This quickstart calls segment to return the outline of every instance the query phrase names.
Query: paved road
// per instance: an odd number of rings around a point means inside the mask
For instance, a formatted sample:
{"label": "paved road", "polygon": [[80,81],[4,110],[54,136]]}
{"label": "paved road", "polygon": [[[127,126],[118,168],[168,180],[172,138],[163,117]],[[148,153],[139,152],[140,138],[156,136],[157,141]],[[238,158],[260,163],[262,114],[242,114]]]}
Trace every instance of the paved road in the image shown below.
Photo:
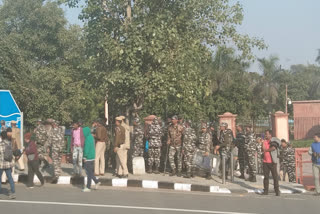
{"label": "paved road", "polygon": [[[125,214],[149,214],[153,213],[157,214],[164,213],[172,214],[183,213],[207,213],[230,214],[237,213],[241,214],[248,213],[266,214],[275,213],[293,214],[297,213],[316,213],[320,211],[319,203],[320,197],[316,197],[311,195],[284,195],[280,197],[268,196],[262,196],[254,194],[248,194],[244,195],[236,194],[223,195],[219,194],[188,192],[150,190],[130,188],[123,189],[119,188],[105,187],[90,193],[82,193],[78,187],[67,186],[61,185],[57,186],[53,185],[47,185],[42,188],[26,189],[25,185],[19,184],[16,186],[17,192],[17,199],[12,201],[4,200],[0,200],[0,213],[9,213],[40,214],[44,213],[49,214],[65,213],[72,214]],[[3,196],[2,199],[7,199]]]}

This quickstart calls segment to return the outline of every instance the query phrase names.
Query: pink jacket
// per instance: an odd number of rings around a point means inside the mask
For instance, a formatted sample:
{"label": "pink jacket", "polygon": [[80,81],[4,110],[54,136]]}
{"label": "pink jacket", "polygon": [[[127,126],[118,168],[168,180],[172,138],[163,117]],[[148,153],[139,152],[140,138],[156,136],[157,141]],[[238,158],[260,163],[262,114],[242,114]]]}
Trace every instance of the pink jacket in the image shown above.
{"label": "pink jacket", "polygon": [[[80,137],[81,147],[83,148],[84,147],[84,143],[85,139],[83,132],[83,128],[82,127],[78,127],[80,128]],[[74,130],[72,130],[71,139],[71,149],[73,149],[74,145],[74,139],[73,134],[74,136]]]}

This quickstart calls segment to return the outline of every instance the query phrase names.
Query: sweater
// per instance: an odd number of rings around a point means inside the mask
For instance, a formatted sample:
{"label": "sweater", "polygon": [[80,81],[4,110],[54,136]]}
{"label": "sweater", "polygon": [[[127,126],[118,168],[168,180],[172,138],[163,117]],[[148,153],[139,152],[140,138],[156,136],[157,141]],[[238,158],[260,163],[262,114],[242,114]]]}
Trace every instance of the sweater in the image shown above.
{"label": "sweater", "polygon": [[312,143],[311,147],[312,151],[312,163],[319,165],[320,165],[320,142],[316,142]]}
{"label": "sweater", "polygon": [[26,154],[28,157],[28,161],[33,161],[31,160],[29,160],[29,155],[33,155],[32,154],[34,155],[34,159],[33,160],[39,160],[38,155],[37,147],[35,143],[36,142],[31,141],[30,142],[26,144],[26,146],[25,150]]}
{"label": "sweater", "polygon": [[[79,127],[80,131],[80,136],[81,146],[83,149],[84,145],[85,137],[83,132],[83,128],[81,127]],[[71,148],[75,147],[74,146],[74,136],[73,138],[74,134],[73,135],[74,131],[73,129],[72,131],[71,144]]]}
{"label": "sweater", "polygon": [[93,136],[91,135],[91,131],[89,127],[84,127],[83,130],[83,132],[85,139],[84,143],[83,158],[84,159],[87,161],[91,161],[95,160],[95,145]]}

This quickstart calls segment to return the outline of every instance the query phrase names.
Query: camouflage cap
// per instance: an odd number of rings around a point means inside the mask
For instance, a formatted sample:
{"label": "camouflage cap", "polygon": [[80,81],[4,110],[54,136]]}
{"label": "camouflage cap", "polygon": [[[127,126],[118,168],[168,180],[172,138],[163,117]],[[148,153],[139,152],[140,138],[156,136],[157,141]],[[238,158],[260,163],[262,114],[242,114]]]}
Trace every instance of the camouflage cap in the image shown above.
{"label": "camouflage cap", "polygon": [[207,124],[206,123],[202,123],[201,125],[201,129],[206,129],[207,128]]}
{"label": "camouflage cap", "polygon": [[11,123],[12,124],[17,124],[17,121],[12,120]]}
{"label": "camouflage cap", "polygon": [[135,117],[134,120],[134,122],[139,123],[140,123],[140,118],[139,117]]}
{"label": "camouflage cap", "polygon": [[221,124],[220,122],[220,127],[228,127],[228,124],[226,122],[222,122]]}
{"label": "camouflage cap", "polygon": [[187,124],[191,125],[192,123],[193,122],[189,119],[185,121]]}
{"label": "camouflage cap", "polygon": [[170,118],[173,120],[178,120],[178,116],[176,115],[175,115]]}
{"label": "camouflage cap", "polygon": [[46,120],[47,125],[48,124],[51,124],[55,122],[55,120],[50,118]]}
{"label": "camouflage cap", "polygon": [[209,126],[212,127],[216,126],[215,125],[215,122],[213,121],[214,122],[209,122]]}
{"label": "camouflage cap", "polygon": [[6,122],[3,120],[1,120],[1,124],[4,124]]}
{"label": "camouflage cap", "polygon": [[127,117],[124,116],[119,116],[120,119],[123,120]]}

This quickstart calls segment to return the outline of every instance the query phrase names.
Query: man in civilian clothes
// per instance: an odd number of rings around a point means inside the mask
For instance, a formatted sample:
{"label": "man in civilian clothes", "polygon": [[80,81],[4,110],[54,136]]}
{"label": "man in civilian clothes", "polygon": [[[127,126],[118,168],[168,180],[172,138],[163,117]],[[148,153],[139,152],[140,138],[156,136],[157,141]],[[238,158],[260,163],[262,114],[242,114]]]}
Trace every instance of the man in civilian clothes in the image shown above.
{"label": "man in civilian clothes", "polygon": [[94,176],[94,171],[95,151],[95,146],[94,139],[91,133],[91,131],[89,127],[84,127],[83,129],[83,133],[85,138],[83,154],[84,167],[87,175],[87,183],[86,187],[81,191],[84,192],[90,192],[91,190],[91,184],[92,180],[94,181],[96,185],[95,188],[97,189],[100,184],[101,184],[99,180]]}
{"label": "man in civilian clothes", "polygon": [[280,144],[280,140],[276,138],[272,138],[272,131],[270,130],[266,130],[265,133],[265,140],[263,143],[263,157],[264,155],[263,161],[264,181],[264,191],[263,195],[268,195],[269,185],[269,177],[270,171],[271,171],[274,182],[274,189],[276,193],[276,196],[280,196],[279,184],[278,177],[277,169],[278,157],[278,148]]}
{"label": "man in civilian clothes", "polygon": [[74,176],[81,176],[82,174],[82,162],[83,154],[84,140],[85,140],[82,127],[78,124],[80,123],[74,123],[73,125],[71,141],[71,151],[73,155],[72,157],[73,159],[73,166]]}
{"label": "man in civilian clothes", "polygon": [[314,179],[315,183],[315,187],[316,191],[315,196],[320,196],[320,187],[319,183],[320,165],[320,133],[316,133],[314,137],[314,144],[313,142],[309,150],[309,155],[313,156],[312,157],[312,166]]}

